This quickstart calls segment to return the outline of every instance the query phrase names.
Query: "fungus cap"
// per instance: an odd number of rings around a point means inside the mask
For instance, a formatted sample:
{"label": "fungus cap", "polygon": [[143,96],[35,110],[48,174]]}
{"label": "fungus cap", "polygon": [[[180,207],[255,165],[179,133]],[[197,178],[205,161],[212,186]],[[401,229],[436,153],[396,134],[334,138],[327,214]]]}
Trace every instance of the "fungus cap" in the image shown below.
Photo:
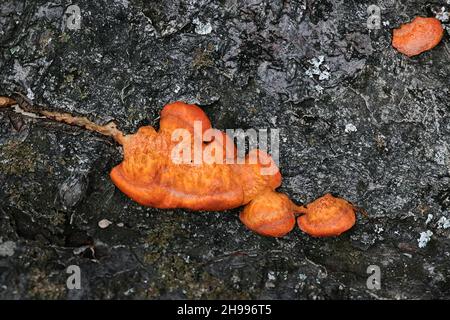
{"label": "fungus cap", "polygon": [[351,228],[355,224],[356,218],[355,212],[356,208],[350,203],[344,199],[335,197],[330,194],[326,194],[303,207],[301,211],[304,215],[298,217],[297,221],[301,230],[312,236],[317,237],[337,236]]}
{"label": "fungus cap", "polygon": [[[194,126],[195,121],[201,121],[203,131],[211,129],[210,121],[201,108],[181,102],[175,102],[165,106],[161,112],[160,131],[148,126],[141,127],[135,134],[125,135],[122,140],[124,151],[124,160],[111,171],[111,179],[118,188],[133,200],[143,205],[160,208],[182,208],[194,210],[206,210],[215,211],[235,208],[246,204],[260,193],[268,189],[273,190],[281,184],[281,176],[278,169],[269,155],[261,151],[252,151],[259,156],[257,162],[240,164],[223,162],[179,163],[175,162],[173,156],[179,141],[172,141],[172,135],[176,129],[187,129],[190,134],[195,133]],[[222,156],[225,159],[235,154],[235,147],[233,142],[226,134],[219,131],[217,137],[222,138],[204,141],[205,132],[202,132],[202,138],[198,146],[194,145],[188,152],[199,152],[202,157],[209,148],[215,146],[216,150],[210,152],[212,159],[219,160]],[[259,171],[268,164],[275,166],[272,174],[264,175]],[[224,148],[227,150],[221,155],[215,152]],[[193,146],[188,142],[189,147]]]}
{"label": "fungus cap", "polygon": [[281,237],[291,231],[295,225],[294,205],[285,194],[283,194],[271,191],[268,191],[258,196],[249,203],[240,214],[240,219],[248,228],[257,233],[266,236]]}
{"label": "fungus cap", "polygon": [[401,25],[400,28],[393,30],[392,46],[400,52],[410,57],[417,55],[433,48],[441,41],[444,31],[441,22],[437,19],[432,17],[428,18],[424,17],[416,17],[409,23]]}
{"label": "fungus cap", "polygon": [[179,101],[167,104],[161,111],[160,114],[160,129],[166,131],[171,132],[176,129],[185,129],[193,133],[194,124],[197,120],[202,126],[202,134],[207,130],[212,127],[210,121],[208,117],[202,109],[196,105],[192,104],[189,104]]}

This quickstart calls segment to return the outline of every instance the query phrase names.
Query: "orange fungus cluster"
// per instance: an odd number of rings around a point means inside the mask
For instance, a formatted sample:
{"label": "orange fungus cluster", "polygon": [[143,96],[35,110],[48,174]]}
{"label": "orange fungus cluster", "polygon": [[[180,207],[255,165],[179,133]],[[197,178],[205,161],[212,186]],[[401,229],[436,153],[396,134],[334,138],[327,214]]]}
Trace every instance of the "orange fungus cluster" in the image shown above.
{"label": "orange fungus cluster", "polygon": [[[161,112],[160,127],[158,131],[149,126],[141,127],[135,134],[125,135],[119,141],[124,147],[124,160],[112,170],[110,175],[115,185],[130,198],[143,205],[159,208],[178,208],[215,211],[230,209],[245,206],[240,215],[240,220],[250,229],[262,235],[280,237],[293,230],[298,215],[298,225],[303,231],[313,236],[336,236],[351,228],[355,222],[355,207],[345,200],[327,194],[306,206],[297,206],[285,195],[275,191],[281,184],[281,175],[271,156],[260,150],[251,150],[241,162],[237,161],[237,155],[233,140],[224,133],[212,128],[208,117],[199,106],[178,102],[165,105]],[[179,143],[176,138],[180,128],[192,135],[194,139],[188,140],[188,148],[180,150],[192,152],[190,159],[195,159],[195,153],[208,154],[215,160],[198,163],[182,161],[177,163]],[[214,133],[213,137],[208,138],[207,131]],[[194,126],[199,126],[201,130],[200,135]],[[274,170],[263,173],[269,167]]]}
{"label": "orange fungus cluster", "polygon": [[441,23],[438,19],[431,17],[428,18],[424,17],[416,17],[409,23],[401,25],[400,28],[394,30],[393,33],[392,45],[400,52],[410,57],[432,49],[440,42],[444,34],[444,30]]}

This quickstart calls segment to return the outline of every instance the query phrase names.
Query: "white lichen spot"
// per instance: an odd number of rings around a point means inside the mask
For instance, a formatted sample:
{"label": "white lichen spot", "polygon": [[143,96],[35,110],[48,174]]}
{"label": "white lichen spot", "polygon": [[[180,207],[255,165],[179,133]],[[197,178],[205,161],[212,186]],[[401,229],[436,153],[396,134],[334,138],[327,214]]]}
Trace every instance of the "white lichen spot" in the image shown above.
{"label": "white lichen spot", "polygon": [[298,276],[298,279],[301,281],[305,281],[307,278],[308,277],[304,274],[300,273]]}
{"label": "white lichen spot", "polygon": [[192,21],[195,25],[195,33],[199,34],[200,35],[204,35],[208,34],[212,32],[212,27],[210,23],[209,22],[205,23],[201,22],[198,18],[196,18]]}
{"label": "white lichen spot", "polygon": [[389,26],[390,24],[391,23],[387,20],[386,20],[382,22],[384,26]]}
{"label": "white lichen spot", "polygon": [[277,125],[277,121],[278,117],[276,116],[274,116],[270,118],[270,121],[273,126],[276,126]]}
{"label": "white lichen spot", "polygon": [[233,275],[231,278],[232,283],[236,284],[240,282],[241,280],[239,276],[237,275]]}
{"label": "white lichen spot", "polygon": [[27,96],[30,100],[34,100],[34,94],[28,85],[28,76],[30,72],[30,68],[28,67],[22,67],[22,66],[16,59],[14,62],[13,70],[14,68],[14,73],[13,78],[18,82],[23,84],[27,91]]}
{"label": "white lichen spot", "polygon": [[309,60],[310,64],[312,64],[315,68],[319,68],[321,66],[324,61],[325,57],[322,55],[317,57],[315,57]]}
{"label": "white lichen spot", "polygon": [[126,291],[124,293],[125,296],[128,296],[134,293],[135,291],[135,289],[133,288],[131,288]]}
{"label": "white lichen spot", "polygon": [[323,64],[325,58],[322,54],[321,56],[312,58],[313,59],[308,60],[309,64],[311,64],[311,67],[306,70],[305,74],[310,77],[312,78],[317,75],[320,81],[331,79],[330,78],[331,75],[329,71],[329,66],[325,64]]}
{"label": "white lichen spot", "polygon": [[384,228],[380,225],[376,224],[375,227],[375,233],[379,234],[383,232],[384,230]]}
{"label": "white lichen spot", "polygon": [[442,229],[446,229],[450,228],[450,219],[447,218],[443,216],[438,220],[438,228]]}
{"label": "white lichen spot", "polygon": [[269,271],[267,275],[268,280],[266,281],[265,286],[266,288],[270,289],[275,287],[275,285],[274,281],[276,280],[276,276],[274,271]]}
{"label": "white lichen spot", "polygon": [[356,126],[350,123],[348,124],[346,124],[345,128],[345,132],[348,133],[356,132],[357,130]]}
{"label": "white lichen spot", "polygon": [[129,1],[127,0],[121,0],[117,1],[125,8],[128,8],[129,6]]}
{"label": "white lichen spot", "polygon": [[322,86],[318,85],[317,85],[314,87],[316,91],[320,94],[322,94],[324,89]]}
{"label": "white lichen spot", "polygon": [[12,241],[5,241],[4,243],[0,243],[0,257],[5,257],[12,256],[14,253],[16,248],[16,244]]}
{"label": "white lichen spot", "polygon": [[420,237],[418,240],[418,244],[419,248],[424,248],[431,239],[431,237],[433,234],[433,232],[429,230],[425,231],[427,232],[422,232],[420,233]]}
{"label": "white lichen spot", "polygon": [[443,25],[444,29],[446,30],[449,35],[450,33],[450,26],[446,25]]}
{"label": "white lichen spot", "polygon": [[323,70],[319,75],[319,79],[320,81],[324,80],[328,80],[330,78],[330,74],[329,71],[325,70]]}
{"label": "white lichen spot", "polygon": [[425,223],[426,225],[432,221],[433,217],[433,215],[432,214],[428,214],[427,219]]}
{"label": "white lichen spot", "polygon": [[112,222],[106,219],[103,219],[98,222],[98,226],[102,229],[104,229],[111,225],[112,223]]}
{"label": "white lichen spot", "polygon": [[445,7],[442,7],[440,11],[436,13],[436,15],[435,17],[442,22],[447,22],[449,19],[449,11],[448,13]]}

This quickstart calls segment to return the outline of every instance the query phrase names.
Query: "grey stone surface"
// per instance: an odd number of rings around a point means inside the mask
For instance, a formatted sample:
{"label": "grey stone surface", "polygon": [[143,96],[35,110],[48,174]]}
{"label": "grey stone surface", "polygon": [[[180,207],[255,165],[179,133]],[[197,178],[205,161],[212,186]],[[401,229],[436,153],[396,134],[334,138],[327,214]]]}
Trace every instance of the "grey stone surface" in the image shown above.
{"label": "grey stone surface", "polygon": [[[160,1],[128,0],[27,1],[7,0],[0,2],[0,96],[20,90],[41,107],[85,116],[101,124],[114,119],[125,132],[133,132],[142,124],[156,125],[159,110],[170,101],[183,100],[201,105],[217,128],[281,128],[280,166],[284,179],[281,190],[298,202],[308,202],[328,191],[340,195],[366,209],[369,218],[359,216],[355,228],[338,238],[314,239],[296,229],[283,239],[265,238],[250,232],[238,221],[238,209],[226,212],[193,212],[145,208],[134,203],[115,188],[107,174],[122,159],[121,150],[112,141],[67,125],[19,116],[9,111],[0,111],[0,245],[7,254],[0,254],[0,298],[124,298],[254,298],[305,299],[450,298],[450,228],[443,227],[450,216],[450,48],[448,31],[437,48],[410,59],[398,53],[390,45],[392,29],[418,15],[431,16],[442,7],[450,8],[446,1],[376,0],[382,11],[381,30],[367,29],[367,7],[375,1],[188,0]],[[68,30],[63,13],[72,2],[81,8],[81,29]],[[82,272],[82,290],[66,290],[67,266],[79,265]],[[371,290],[366,287],[368,265],[378,265],[381,270],[381,290]],[[419,247],[419,238],[431,230],[430,240]],[[97,226],[102,218],[114,223],[103,230]]]}

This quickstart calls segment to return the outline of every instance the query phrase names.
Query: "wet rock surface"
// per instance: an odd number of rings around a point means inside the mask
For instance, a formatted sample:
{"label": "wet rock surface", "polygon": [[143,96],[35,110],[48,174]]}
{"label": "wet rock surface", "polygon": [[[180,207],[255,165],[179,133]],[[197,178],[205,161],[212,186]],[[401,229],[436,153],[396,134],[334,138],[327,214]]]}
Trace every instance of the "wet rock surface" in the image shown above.
{"label": "wet rock surface", "polygon": [[[450,6],[446,1],[381,0],[376,3],[381,9],[381,29],[367,29],[367,9],[374,1],[236,1],[160,1],[128,0],[105,1],[27,1],[7,0],[0,3],[0,96],[19,91],[43,108],[82,115],[102,124],[114,119],[125,132],[133,132],[142,124],[156,125],[161,106],[177,99],[202,105],[217,128],[280,128],[280,166],[284,179],[281,189],[299,203],[311,201],[326,192],[333,192],[366,209],[369,217],[359,216],[356,227],[338,238],[314,239],[296,229],[283,239],[264,238],[248,231],[238,220],[238,209],[225,212],[192,212],[146,208],[132,202],[114,187],[107,174],[122,159],[121,149],[108,139],[66,125],[21,116],[6,110],[0,113],[0,298],[153,298],[274,298],[278,299],[393,298],[450,298],[450,47],[448,30],[437,48],[410,59],[391,48],[391,29],[419,15],[432,16]],[[82,283],[80,291],[66,289],[67,266],[80,266]],[[79,30],[68,29],[66,8],[73,3],[80,7],[82,20]],[[381,290],[367,288],[367,267],[377,265],[381,272]],[[98,224],[106,218],[110,223],[104,228]]]}

